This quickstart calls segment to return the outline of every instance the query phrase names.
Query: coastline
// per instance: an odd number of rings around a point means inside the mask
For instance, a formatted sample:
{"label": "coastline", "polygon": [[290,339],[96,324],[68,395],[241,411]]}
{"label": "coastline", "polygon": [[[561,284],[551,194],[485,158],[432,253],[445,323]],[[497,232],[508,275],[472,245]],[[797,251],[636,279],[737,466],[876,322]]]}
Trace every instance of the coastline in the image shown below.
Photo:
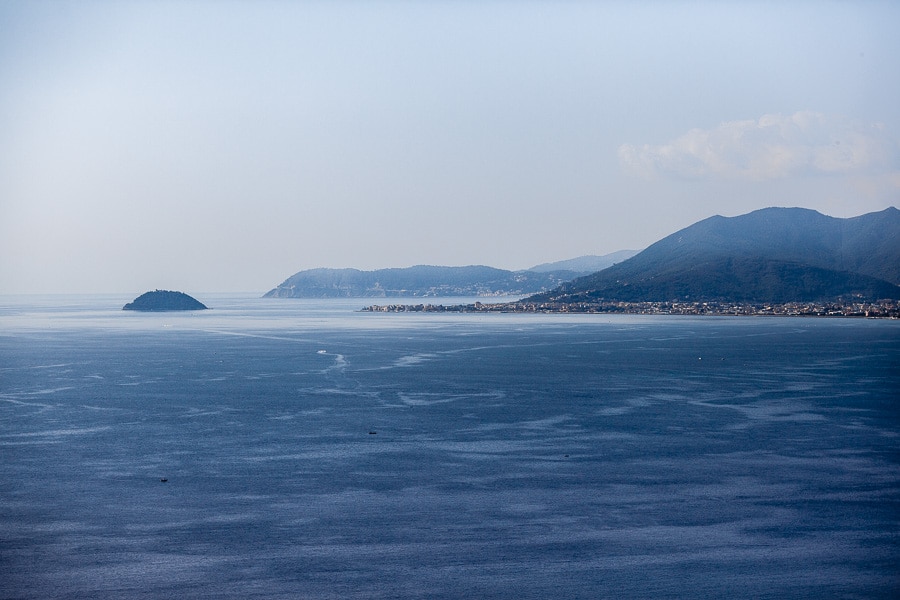
{"label": "coastline", "polygon": [[363,308],[360,312],[378,312],[397,313],[401,312],[516,313],[552,313],[674,315],[748,316],[794,316],[880,318],[895,319],[900,318],[900,302],[891,300],[872,302],[841,302],[837,301],[821,302],[762,303],[740,302],[616,302],[612,301],[569,303],[541,302],[476,303],[451,305],[431,304],[406,304],[372,305]]}

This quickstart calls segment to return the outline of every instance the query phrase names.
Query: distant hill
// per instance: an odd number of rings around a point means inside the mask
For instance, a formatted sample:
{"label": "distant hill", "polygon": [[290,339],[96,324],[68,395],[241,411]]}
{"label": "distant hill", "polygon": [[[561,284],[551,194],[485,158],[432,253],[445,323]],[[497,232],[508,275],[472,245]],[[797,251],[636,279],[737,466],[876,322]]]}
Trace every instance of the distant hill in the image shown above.
{"label": "distant hill", "polygon": [[153,312],[164,311],[177,311],[204,310],[208,308],[202,303],[190,296],[182,292],[176,291],[157,290],[143,293],[133,301],[124,306],[122,310],[145,311]]}
{"label": "distant hill", "polygon": [[732,218],[713,216],[664,238],[633,257],[599,272],[563,284],[557,289],[530,297],[527,301],[545,302],[636,301],[711,300],[779,302],[804,301],[854,297],[872,299],[900,299],[900,212],[895,208],[847,219],[833,218],[808,209],[794,208],[769,208]]}
{"label": "distant hill", "polygon": [[541,264],[530,268],[529,271],[540,272],[569,271],[584,275],[590,274],[607,268],[615,264],[623,261],[637,254],[639,250],[623,250],[604,255],[589,255],[561,261]]}
{"label": "distant hill", "polygon": [[523,295],[552,289],[564,282],[577,277],[579,273],[564,271],[535,272],[531,271],[510,271],[484,266],[453,267],[421,265],[407,268],[397,268],[368,271],[353,269],[329,269],[323,268],[300,271],[264,295],[264,297],[293,298],[362,297],[433,297]]}

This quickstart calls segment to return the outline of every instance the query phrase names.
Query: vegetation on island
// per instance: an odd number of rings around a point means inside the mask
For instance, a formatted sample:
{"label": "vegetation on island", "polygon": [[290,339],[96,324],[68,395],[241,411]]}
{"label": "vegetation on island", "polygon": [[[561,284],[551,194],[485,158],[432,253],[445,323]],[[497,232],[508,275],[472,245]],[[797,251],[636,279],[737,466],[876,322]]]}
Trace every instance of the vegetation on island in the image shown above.
{"label": "vegetation on island", "polygon": [[156,290],[146,292],[124,306],[122,310],[144,311],[151,312],[204,310],[209,308],[194,298],[180,291]]}

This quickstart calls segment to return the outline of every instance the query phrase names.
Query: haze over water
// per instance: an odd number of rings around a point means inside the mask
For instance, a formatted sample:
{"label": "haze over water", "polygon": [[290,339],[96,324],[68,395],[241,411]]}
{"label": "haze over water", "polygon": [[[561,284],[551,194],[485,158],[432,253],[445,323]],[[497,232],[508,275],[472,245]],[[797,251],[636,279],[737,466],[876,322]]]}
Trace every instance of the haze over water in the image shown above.
{"label": "haze over water", "polygon": [[640,317],[597,315],[381,315],[355,312],[366,300],[314,302],[227,296],[203,298],[214,310],[182,314],[136,314],[119,311],[126,299],[107,297],[3,299],[0,316],[0,598],[397,598],[896,597],[900,591],[900,411],[900,326],[896,321],[849,319]]}

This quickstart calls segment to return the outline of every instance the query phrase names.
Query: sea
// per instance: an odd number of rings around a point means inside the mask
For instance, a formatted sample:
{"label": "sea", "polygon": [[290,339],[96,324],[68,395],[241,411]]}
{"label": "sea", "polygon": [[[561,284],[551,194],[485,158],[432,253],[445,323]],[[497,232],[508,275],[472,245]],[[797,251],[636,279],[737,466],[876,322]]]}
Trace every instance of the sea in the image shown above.
{"label": "sea", "polygon": [[317,300],[263,299],[246,293],[201,296],[211,310],[185,313],[138,313],[120,310],[131,298],[113,295],[0,297],[0,599],[299,598],[317,599],[900,598],[900,321],[840,318],[506,314],[364,313],[365,299]]}

